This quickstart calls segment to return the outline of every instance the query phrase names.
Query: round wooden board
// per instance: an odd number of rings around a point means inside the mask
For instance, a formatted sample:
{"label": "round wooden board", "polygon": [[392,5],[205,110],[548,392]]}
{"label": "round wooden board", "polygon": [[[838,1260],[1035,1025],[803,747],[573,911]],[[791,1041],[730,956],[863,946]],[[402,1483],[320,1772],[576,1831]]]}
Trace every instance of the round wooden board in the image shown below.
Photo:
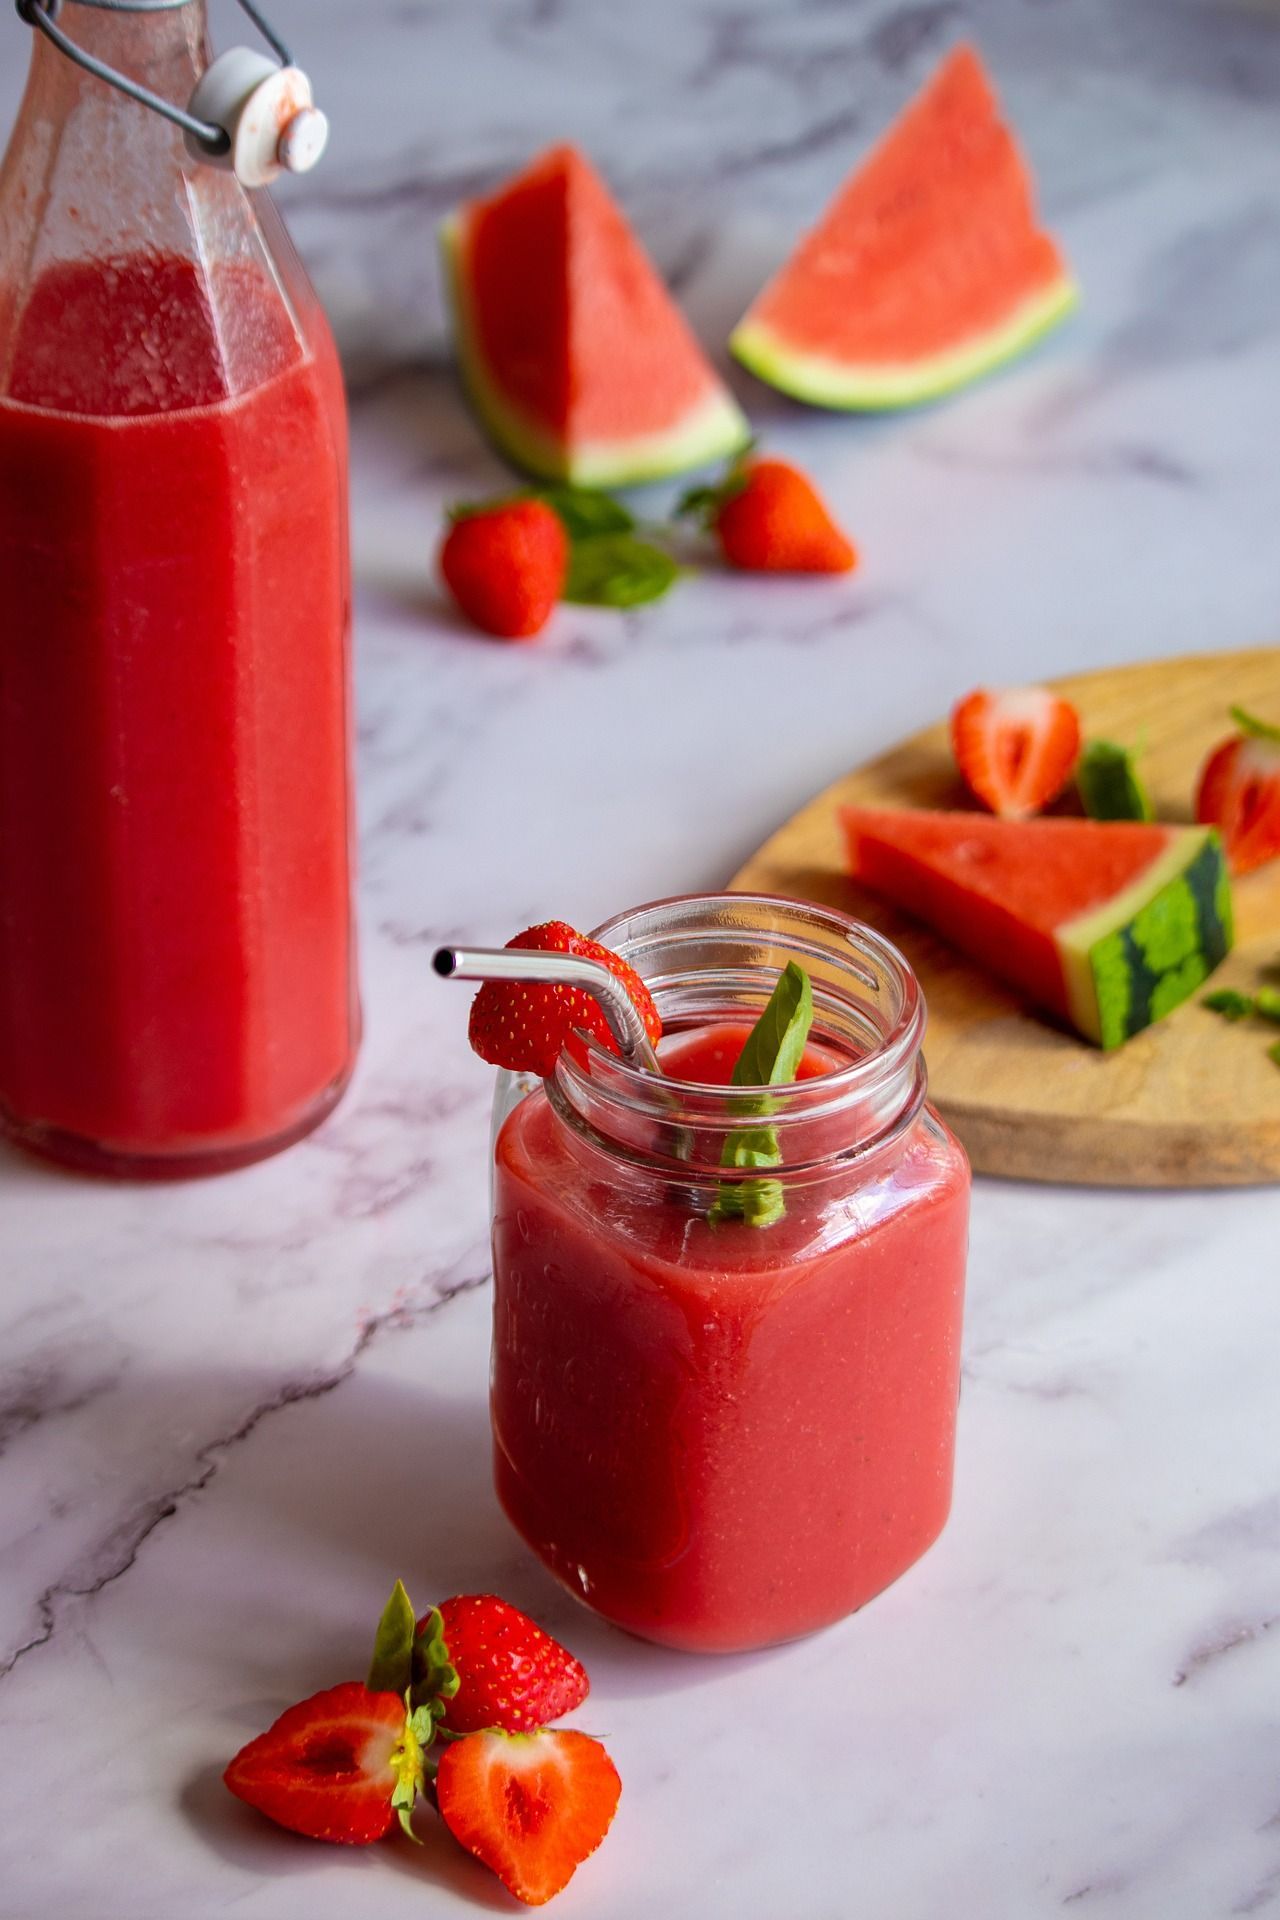
{"label": "round wooden board", "polygon": [[[1226,1186],[1280,1181],[1280,1069],[1267,1055],[1277,1031],[1252,1022],[1232,1027],[1193,999],[1110,1055],[1040,1020],[1019,999],[916,923],[848,879],[836,810],[841,803],[948,808],[967,805],[941,722],[837,782],[776,833],[730,882],[732,890],[775,892],[834,905],[874,924],[902,947],[923,984],[929,1009],[927,1052],[932,1100],[962,1141],[977,1172],[1025,1179],[1114,1186]],[[1226,710],[1233,702],[1272,718],[1280,716],[1280,649],[1162,660],[1055,681],[1078,707],[1087,736],[1148,742],[1142,763],[1159,818],[1189,821],[1197,772],[1211,746],[1230,729]],[[1280,861],[1234,882],[1237,944],[1212,983],[1255,991],[1261,968],[1280,959]]]}

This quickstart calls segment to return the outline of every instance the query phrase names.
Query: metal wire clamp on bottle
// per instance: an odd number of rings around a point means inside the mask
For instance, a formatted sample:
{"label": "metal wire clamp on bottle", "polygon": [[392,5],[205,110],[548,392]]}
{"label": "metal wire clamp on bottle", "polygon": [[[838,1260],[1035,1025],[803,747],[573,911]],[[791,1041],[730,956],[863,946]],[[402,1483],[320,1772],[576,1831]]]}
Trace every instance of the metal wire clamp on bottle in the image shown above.
{"label": "metal wire clamp on bottle", "polygon": [[[233,172],[245,187],[264,187],[283,171],[304,173],[317,164],[327,144],[329,125],[326,115],[315,106],[309,76],[294,64],[289,49],[250,0],[237,1],[275,53],[274,59],[247,47],[233,47],[216,58],[205,71],[185,107],[172,103],[86,51],[57,23],[65,0],[15,0],[17,15],[82,68],[181,128],[191,156]],[[75,4],[115,13],[156,13],[188,5],[190,0],[75,0]]]}

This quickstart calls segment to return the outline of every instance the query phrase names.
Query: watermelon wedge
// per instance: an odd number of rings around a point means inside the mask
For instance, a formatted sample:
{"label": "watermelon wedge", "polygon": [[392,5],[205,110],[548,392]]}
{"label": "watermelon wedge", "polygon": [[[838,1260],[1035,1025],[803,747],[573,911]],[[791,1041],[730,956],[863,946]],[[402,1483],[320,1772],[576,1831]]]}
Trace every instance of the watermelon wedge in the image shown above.
{"label": "watermelon wedge", "polygon": [[442,239],[463,377],[477,412],[502,453],[536,476],[588,487],[622,486],[708,464],[740,450],[751,436],[744,415],[712,368],[616,203],[586,158],[571,145],[549,150],[491,197],[466,203],[446,224]]}
{"label": "watermelon wedge", "polygon": [[1232,944],[1231,900],[1222,845],[1213,829],[1058,818],[1015,821],[969,813],[842,808],[852,874],[863,885],[927,923],[954,945],[1104,1049],[1117,1046],[1188,998],[1221,961]]}
{"label": "watermelon wedge", "polygon": [[957,388],[1019,353],[1068,312],[1078,295],[1058,248],[1036,220],[1030,177],[976,51],[963,45],[951,54],[864,164],[848,179],[820,221],[754,303],[731,337],[732,352],[765,381],[798,398],[828,408],[889,409],[925,401]]}

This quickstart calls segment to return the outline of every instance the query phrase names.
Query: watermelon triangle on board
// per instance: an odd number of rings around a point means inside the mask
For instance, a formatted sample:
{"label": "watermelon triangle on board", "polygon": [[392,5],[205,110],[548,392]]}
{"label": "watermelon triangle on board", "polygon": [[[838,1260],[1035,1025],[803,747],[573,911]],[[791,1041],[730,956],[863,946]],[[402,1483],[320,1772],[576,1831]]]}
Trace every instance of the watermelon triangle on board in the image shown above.
{"label": "watermelon triangle on board", "polygon": [[537,476],[584,486],[624,485],[679,472],[730,456],[750,439],[745,417],[712,367],[604,183],[576,147],[552,148],[489,198],[466,203],[446,224],[442,238],[462,372],[473,403],[499,449]]}
{"label": "watermelon triangle on board", "polygon": [[1212,829],[1062,818],[1006,820],[976,813],[846,807],[840,810],[854,879],[923,921],[985,968],[1104,1048],[1115,1047],[1186,999],[1222,960],[1232,944],[1231,900],[1222,846]]}
{"label": "watermelon triangle on board", "polygon": [[874,410],[912,405],[952,390],[1016,355],[1067,313],[1078,297],[1056,242],[1037,224],[1031,179],[977,52],[963,45],[951,53],[862,166],[849,177],[824,215],[756,300],[731,337],[732,352],[761,378],[797,398],[825,407]]}

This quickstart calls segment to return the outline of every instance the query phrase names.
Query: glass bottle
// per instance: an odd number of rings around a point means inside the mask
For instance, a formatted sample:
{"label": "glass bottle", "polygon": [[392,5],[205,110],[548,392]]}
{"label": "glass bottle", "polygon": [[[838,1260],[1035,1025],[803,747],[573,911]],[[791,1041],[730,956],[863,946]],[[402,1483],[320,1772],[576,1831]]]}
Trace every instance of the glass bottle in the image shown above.
{"label": "glass bottle", "polygon": [[[647,980],[664,1021],[661,1079],[599,1049],[565,1050],[552,1080],[500,1083],[495,1144],[492,1416],[496,1488],[510,1520],[552,1572],[593,1609],[640,1636],[693,1651],[734,1651],[794,1638],[851,1613],[905,1571],[941,1532],[951,1499],[970,1179],[965,1153],[925,1102],[923,999],[903,956],[870,929],[820,907],[756,895],[683,898],[633,910],[594,931]],[[788,959],[809,971],[817,1010],[803,1077],[760,1098],[724,1084],[751,1026]],[[770,1131],[776,1164],[726,1171],[723,1147],[745,1125]]]}
{"label": "glass bottle", "polygon": [[[0,1123],[34,1150],[108,1173],[159,1176],[224,1170],[273,1152],[311,1129],[343,1092],[359,1040],[351,906],[346,420],[341,375],[325,318],[270,201],[189,152],[178,129],[35,35],[29,82],[0,174]],[[57,21],[78,47],[169,100],[185,103],[208,62],[204,0],[127,11],[68,0]]]}

